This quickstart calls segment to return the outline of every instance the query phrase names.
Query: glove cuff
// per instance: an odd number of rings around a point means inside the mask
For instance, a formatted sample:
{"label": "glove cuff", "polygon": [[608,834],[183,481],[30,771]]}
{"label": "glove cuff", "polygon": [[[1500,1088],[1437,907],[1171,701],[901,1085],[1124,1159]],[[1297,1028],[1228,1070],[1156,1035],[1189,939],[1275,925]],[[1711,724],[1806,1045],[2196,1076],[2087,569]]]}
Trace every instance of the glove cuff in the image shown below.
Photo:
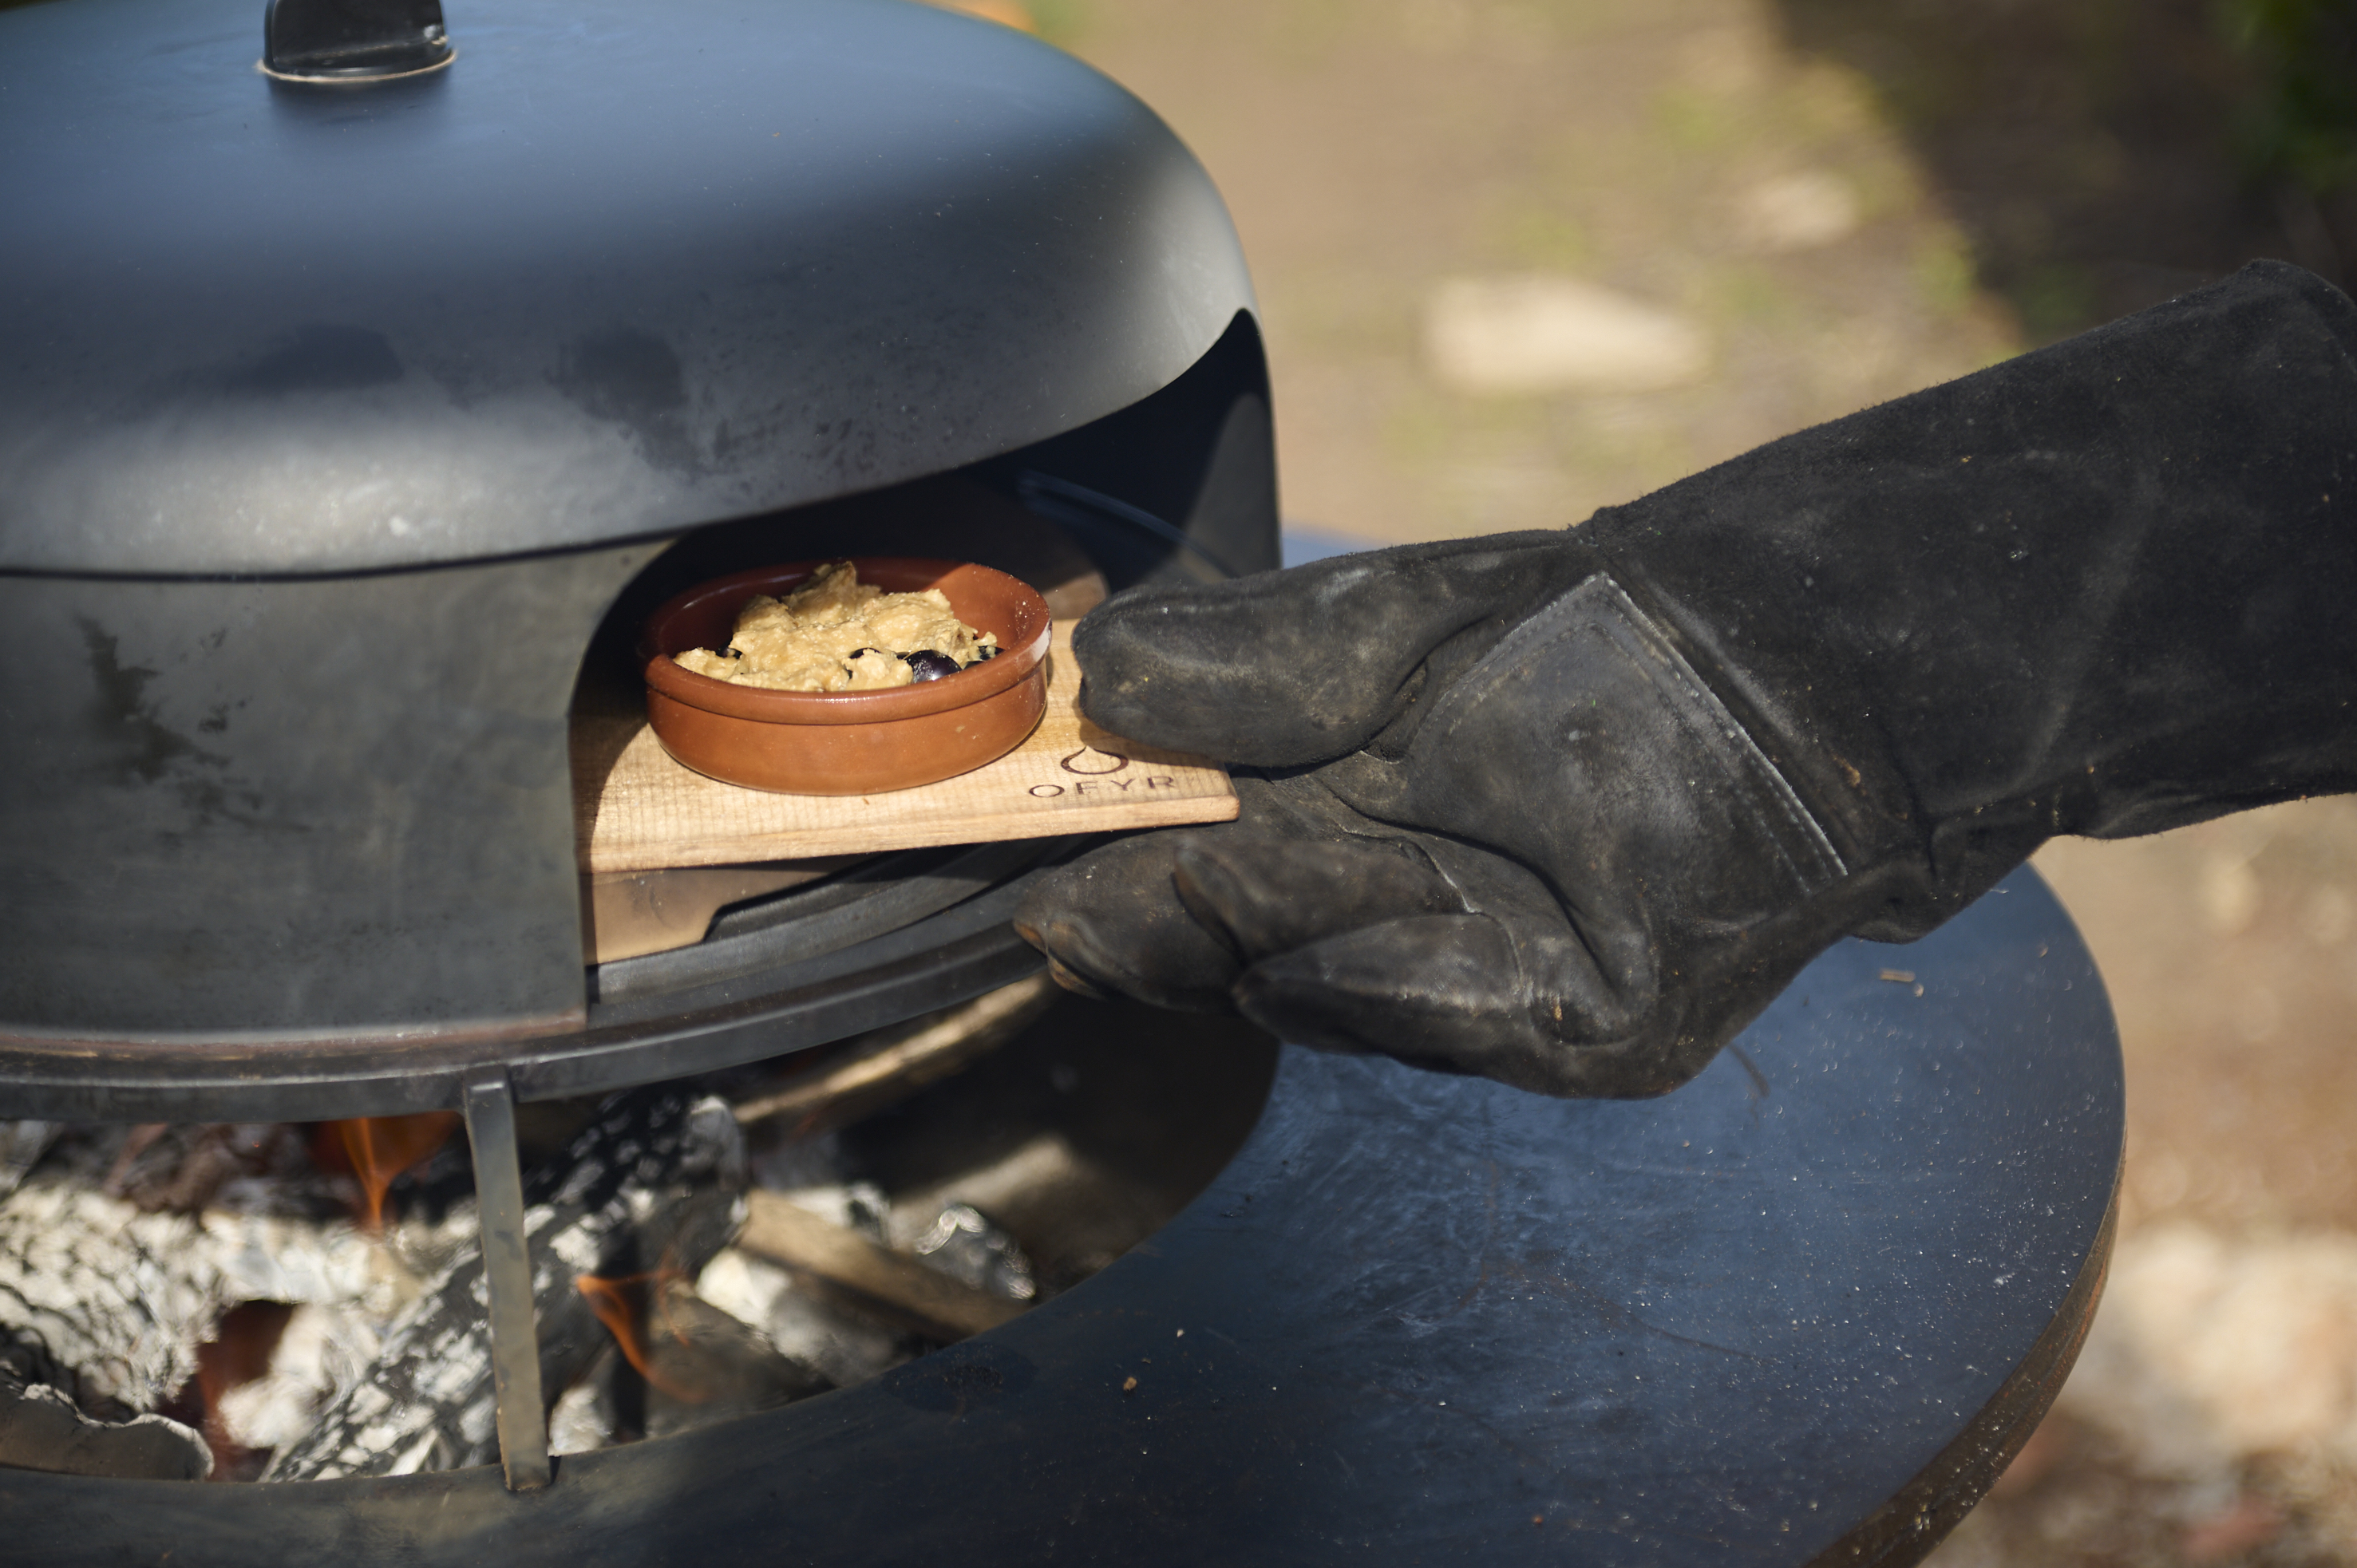
{"label": "glove cuff", "polygon": [[1853,865],[1886,875],[1892,901],[1858,929],[1876,936],[1918,936],[1973,899],[2050,835],[2149,832],[2265,801],[2357,788],[2357,728],[2339,717],[2357,693],[2357,306],[2318,278],[2282,263],[2255,263],[2222,284],[1990,370],[1787,438],[1588,521],[1580,532],[1814,810]]}

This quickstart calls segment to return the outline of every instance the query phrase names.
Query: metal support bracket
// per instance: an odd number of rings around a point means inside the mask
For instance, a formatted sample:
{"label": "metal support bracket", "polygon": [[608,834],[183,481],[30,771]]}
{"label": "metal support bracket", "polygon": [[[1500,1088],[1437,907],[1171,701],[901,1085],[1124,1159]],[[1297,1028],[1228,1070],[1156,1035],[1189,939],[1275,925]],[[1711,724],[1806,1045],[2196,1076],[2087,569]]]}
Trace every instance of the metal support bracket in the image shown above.
{"label": "metal support bracket", "polygon": [[496,1403],[497,1434],[507,1487],[514,1492],[545,1487],[552,1479],[513,1099],[503,1071],[468,1081],[463,1096],[463,1112],[473,1154]]}

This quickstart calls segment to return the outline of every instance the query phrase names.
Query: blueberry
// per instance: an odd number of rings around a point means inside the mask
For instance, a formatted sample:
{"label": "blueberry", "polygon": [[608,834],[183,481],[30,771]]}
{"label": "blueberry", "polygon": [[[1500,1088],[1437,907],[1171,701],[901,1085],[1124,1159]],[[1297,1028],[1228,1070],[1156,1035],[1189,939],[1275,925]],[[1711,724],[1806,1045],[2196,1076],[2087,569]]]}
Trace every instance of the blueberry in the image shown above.
{"label": "blueberry", "polygon": [[926,682],[956,673],[960,667],[952,657],[940,652],[929,650],[903,655],[904,660],[911,667],[915,682]]}

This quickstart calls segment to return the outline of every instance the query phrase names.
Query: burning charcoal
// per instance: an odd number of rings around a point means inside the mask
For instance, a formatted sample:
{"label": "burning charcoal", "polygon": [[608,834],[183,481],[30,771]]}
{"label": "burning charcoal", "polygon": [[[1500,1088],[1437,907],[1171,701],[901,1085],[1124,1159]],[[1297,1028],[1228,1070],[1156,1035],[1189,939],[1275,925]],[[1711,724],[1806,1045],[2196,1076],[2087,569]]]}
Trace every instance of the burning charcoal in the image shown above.
{"label": "burning charcoal", "polygon": [[122,1423],[95,1421],[83,1413],[66,1394],[50,1386],[24,1383],[0,1371],[0,1466],[66,1474],[130,1479],[202,1480],[210,1473],[213,1459],[203,1437],[187,1426],[155,1413],[142,1414]]}
{"label": "burning charcoal", "polygon": [[813,1369],[840,1388],[864,1382],[915,1358],[922,1342],[852,1308],[815,1281],[806,1283],[789,1270],[731,1247],[717,1254],[696,1282],[699,1296],[756,1329],[784,1356]]}
{"label": "burning charcoal", "polygon": [[[726,1103],[662,1088],[619,1096],[554,1161],[531,1174],[525,1194],[544,1390],[554,1396],[570,1388],[607,1344],[607,1334],[574,1283],[582,1274],[620,1278],[661,1269],[693,1274],[726,1242],[736,1225],[744,1157],[735,1119]],[[408,1473],[487,1463],[496,1455],[495,1408],[479,1254],[471,1252],[446,1270],[386,1331],[381,1354],[363,1378],[331,1402],[310,1434],[278,1453],[263,1479],[276,1481]]]}
{"label": "burning charcoal", "polygon": [[[111,1417],[151,1411],[170,1402],[198,1370],[199,1353],[231,1305],[249,1301],[309,1304],[341,1314],[360,1358],[374,1349],[366,1324],[389,1317],[419,1296],[422,1279],[463,1240],[471,1247],[471,1224],[406,1222],[377,1240],[358,1233],[343,1203],[305,1165],[278,1184],[243,1176],[223,1182],[214,1196],[247,1203],[252,1211],[142,1212],[129,1198],[108,1196],[99,1185],[129,1142],[122,1131],[74,1128],[59,1140],[55,1154],[0,1203],[0,1333],[42,1348],[41,1366],[12,1361],[27,1380],[59,1387],[90,1414]],[[145,1139],[140,1153],[167,1141],[160,1135]],[[274,1135],[247,1144],[283,1143]]]}
{"label": "burning charcoal", "polygon": [[236,1124],[149,1125],[130,1130],[104,1184],[109,1195],[124,1197],[143,1211],[192,1213],[208,1207],[226,1185],[242,1178],[268,1176],[282,1180],[309,1173],[309,1163],[299,1135],[289,1124]]}
{"label": "burning charcoal", "polygon": [[933,1225],[913,1240],[910,1250],[923,1261],[967,1284],[1015,1301],[1030,1301],[1038,1293],[1030,1262],[1009,1232],[987,1219],[970,1205],[952,1202],[942,1208]]}
{"label": "burning charcoal", "polygon": [[235,1299],[199,1221],[183,1214],[141,1213],[127,1202],[76,1182],[35,1177],[0,1204],[0,1326],[20,1344],[39,1347],[45,1362],[30,1378],[63,1389],[82,1410],[100,1415],[151,1411],[172,1397],[197,1372],[197,1347],[210,1337],[221,1315]]}
{"label": "burning charcoal", "polygon": [[350,1386],[363,1374],[380,1348],[370,1314],[354,1310],[307,1305],[292,1309],[259,1376],[225,1390],[210,1402],[209,1421],[228,1443],[246,1450],[273,1451],[297,1442],[316,1425],[320,1411],[338,1389]]}
{"label": "burning charcoal", "polygon": [[835,1386],[825,1376],[779,1353],[759,1331],[701,1298],[685,1280],[669,1274],[642,1280],[581,1282],[615,1339],[620,1359],[605,1369],[612,1380],[612,1394],[596,1409],[612,1441],[683,1432],[809,1397]]}

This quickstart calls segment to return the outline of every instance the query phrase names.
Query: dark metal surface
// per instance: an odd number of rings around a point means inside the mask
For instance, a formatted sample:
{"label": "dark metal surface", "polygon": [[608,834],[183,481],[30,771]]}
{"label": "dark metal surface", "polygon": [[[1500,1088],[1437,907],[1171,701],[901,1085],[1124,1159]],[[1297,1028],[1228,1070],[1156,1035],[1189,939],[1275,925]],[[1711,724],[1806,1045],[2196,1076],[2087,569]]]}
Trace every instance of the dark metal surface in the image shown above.
{"label": "dark metal surface", "polygon": [[466,1086],[461,1104],[473,1160],[500,1465],[509,1490],[525,1493],[549,1485],[552,1471],[534,1310],[534,1297],[513,1099],[504,1074],[494,1070],[471,1079]]}
{"label": "dark metal surface", "polygon": [[1218,344],[1183,377],[1151,398],[1074,432],[984,466],[984,471],[1059,523],[1097,563],[1115,589],[1143,581],[1206,581],[1278,567],[1277,476],[1265,355],[1257,324],[1241,315]]}
{"label": "dark metal surface", "polygon": [[745,978],[828,956],[929,918],[985,891],[1043,858],[1071,847],[1074,839],[1017,841],[881,857],[814,886],[720,913],[705,940],[692,946],[597,965],[591,970],[591,993],[598,1024],[607,1027],[629,1019],[651,1019],[729,999],[730,990]]}
{"label": "dark metal surface", "polygon": [[91,1121],[304,1121],[451,1109],[470,1074],[503,1064],[520,1101],[565,1098],[711,1070],[805,1049],[957,1003],[1039,972],[1044,961],[1007,924],[1028,882],[1019,877],[929,918],[815,959],[782,957],[771,966],[644,1007],[591,1007],[587,1029],[525,1038],[354,1039],[202,1046],[164,1040],[90,1045],[0,1036],[0,1116]]}
{"label": "dark metal surface", "polygon": [[1963,1432],[1889,1499],[1811,1563],[1810,1568],[1899,1568],[1919,1562],[1976,1505],[2026,1445],[2062,1389],[2088,1337],[2106,1282],[2117,1225],[2117,1192],[2072,1288],[2031,1350]]}
{"label": "dark metal surface", "polygon": [[0,1036],[263,1044],[306,1039],[500,1037],[578,1027],[585,1005],[566,720],[581,654],[608,604],[656,548],[632,545],[361,578],[183,582],[0,576]]}
{"label": "dark metal surface", "polygon": [[1146,1246],[1011,1325],[861,1387],[702,1433],[559,1461],[554,1487],[511,1498],[492,1471],[264,1490],[0,1475],[0,1524],[16,1563],[310,1561],[531,1564],[1005,1562],[1760,1564],[1912,1560],[1937,1533],[1892,1525],[1894,1498],[1948,1520],[2050,1392],[2091,1299],[2121,1151],[2121,1064],[2100,982],[2060,908],[2027,871],[1932,937],[1905,949],[1849,942],[1827,954],[1695,1084],[1653,1102],[1560,1102],[1372,1060],[1287,1052],[1261,1127],[1218,1182]]}
{"label": "dark metal surface", "polygon": [[881,486],[1004,454],[1128,406],[1179,376],[1254,303],[1225,208],[1194,158],[1146,108],[1092,70],[1014,30],[897,0],[496,0],[451,19],[461,58],[430,75],[339,91],[285,87],[257,72],[257,0],[60,0],[0,13],[9,91],[0,96],[0,205],[20,242],[0,253],[0,567],[101,573],[315,573],[450,561],[640,536]]}

